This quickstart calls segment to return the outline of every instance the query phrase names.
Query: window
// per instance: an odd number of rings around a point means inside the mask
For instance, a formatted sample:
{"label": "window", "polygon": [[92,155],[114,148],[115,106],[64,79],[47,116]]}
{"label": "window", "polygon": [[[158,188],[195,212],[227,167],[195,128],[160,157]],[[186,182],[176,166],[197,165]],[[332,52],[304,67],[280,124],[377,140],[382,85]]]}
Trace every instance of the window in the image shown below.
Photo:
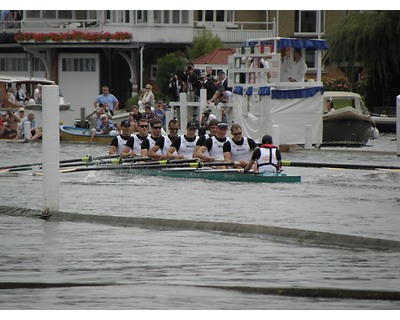
{"label": "window", "polygon": [[157,24],[161,24],[162,22],[162,14],[161,10],[154,10],[154,23]]}
{"label": "window", "polygon": [[40,10],[29,10],[26,12],[27,18],[40,18]]}
{"label": "window", "polygon": [[225,19],[225,15],[223,10],[217,10],[216,13],[216,21],[221,22],[223,22]]}
{"label": "window", "polygon": [[27,18],[56,19],[64,19],[62,20],[68,19],[72,19],[72,11],[70,10],[62,10],[58,11],[54,10],[42,10],[44,11],[36,10],[27,10],[26,13]]}
{"label": "window", "polygon": [[150,71],[151,69],[150,79],[152,80],[156,80],[156,78],[158,70],[158,66],[156,65],[151,65]]}
{"label": "window", "polygon": [[188,24],[189,22],[189,11],[187,10],[182,10],[181,13],[181,23],[184,24]]}
{"label": "window", "polygon": [[198,10],[197,13],[197,21],[202,22],[233,22],[234,18],[234,10]]}
{"label": "window", "polygon": [[[324,22],[325,18],[324,11],[295,11],[295,33],[312,33],[316,34],[320,33],[324,33]],[[320,24],[318,28],[318,22],[320,19]]]}
{"label": "window", "polygon": [[173,10],[172,13],[172,23],[175,24],[179,24],[180,22],[180,17],[179,10]]}
{"label": "window", "polygon": [[170,18],[169,20],[170,14],[169,16],[170,11],[166,10],[164,12],[164,22],[165,24],[169,24],[170,22]]}
{"label": "window", "polygon": [[25,72],[28,71],[28,62],[26,58],[0,58],[0,71],[13,72],[21,71]]}
{"label": "window", "polygon": [[96,71],[96,67],[95,60],[94,58],[63,58],[62,61],[62,71],[69,72],[94,72]]}
{"label": "window", "polygon": [[137,13],[137,23],[147,23],[147,11],[145,10],[138,10]]}
{"label": "window", "polygon": [[106,18],[107,22],[114,23],[130,23],[131,19],[130,18],[130,11],[128,10],[107,10],[106,13]]}
{"label": "window", "polygon": [[43,72],[45,71],[45,67],[42,61],[38,58],[34,58],[33,61],[33,71],[37,72],[38,71]]}

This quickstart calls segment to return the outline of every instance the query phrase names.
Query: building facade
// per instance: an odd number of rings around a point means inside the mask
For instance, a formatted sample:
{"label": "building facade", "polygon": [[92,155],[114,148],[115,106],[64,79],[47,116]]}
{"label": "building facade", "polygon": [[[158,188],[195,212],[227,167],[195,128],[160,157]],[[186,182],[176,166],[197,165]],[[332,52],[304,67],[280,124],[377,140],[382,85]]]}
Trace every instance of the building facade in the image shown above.
{"label": "building facade", "polygon": [[[295,37],[324,38],[331,25],[341,16],[345,15],[347,11],[233,10],[59,10],[27,10],[25,11],[11,11],[7,18],[2,13],[0,47],[0,74],[46,77],[59,84],[64,96],[78,111],[81,106],[90,109],[95,98],[100,92],[102,85],[107,84],[113,94],[117,96],[124,108],[125,101],[148,83],[152,84],[157,93],[155,78],[157,71],[157,59],[170,52],[183,51],[203,29],[207,29],[219,36],[224,47],[238,47],[246,40],[271,37]],[[120,41],[109,40],[93,41],[14,41],[12,36],[20,32],[42,34],[83,33],[108,33],[112,34],[123,32],[131,34],[131,38]],[[309,76],[313,77],[315,57],[306,54]]]}

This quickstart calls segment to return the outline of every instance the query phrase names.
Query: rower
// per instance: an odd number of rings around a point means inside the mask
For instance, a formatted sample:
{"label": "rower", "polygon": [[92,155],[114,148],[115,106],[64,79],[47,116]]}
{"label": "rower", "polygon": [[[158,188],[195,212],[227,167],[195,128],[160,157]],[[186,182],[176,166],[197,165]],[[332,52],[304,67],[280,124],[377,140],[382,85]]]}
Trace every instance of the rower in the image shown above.
{"label": "rower", "polygon": [[[148,150],[148,154],[152,159],[157,160],[168,159],[167,156],[168,149],[169,149],[172,143],[172,142],[177,136],[179,128],[179,124],[177,120],[173,119],[169,121],[168,126],[169,133],[170,134],[161,136],[152,147]],[[157,151],[161,150],[161,154]]]}
{"label": "rower", "polygon": [[[217,129],[216,136],[213,136],[205,140],[204,144],[197,150],[195,156],[205,162],[212,162],[217,160],[224,161],[223,150],[223,145],[228,139],[226,136],[228,125],[226,122],[220,121],[217,125]],[[209,156],[204,153],[208,150]]]}
{"label": "rower", "polygon": [[173,140],[171,145],[167,152],[166,157],[168,159],[183,159],[187,158],[189,159],[194,157],[194,152],[198,138],[199,137],[195,135],[197,127],[195,122],[188,122],[185,134],[177,137]]}
{"label": "rower", "polygon": [[243,136],[242,129],[240,125],[235,122],[231,127],[232,140],[230,139],[224,143],[223,148],[224,162],[235,162],[235,168],[244,168],[251,156],[252,151],[254,151],[257,147],[257,143],[253,139]]}
{"label": "rower", "polygon": [[148,121],[143,118],[139,120],[137,128],[138,128],[138,134],[131,136],[127,141],[125,146],[122,150],[120,154],[121,157],[129,157],[140,156],[141,152],[141,146],[144,140],[147,139],[148,133]]}
{"label": "rower", "polygon": [[281,154],[278,148],[273,143],[272,137],[269,135],[264,135],[262,139],[262,143],[260,147],[255,149],[253,152],[250,160],[244,169],[244,173],[250,170],[254,163],[256,163],[258,172],[279,172],[281,165]]}

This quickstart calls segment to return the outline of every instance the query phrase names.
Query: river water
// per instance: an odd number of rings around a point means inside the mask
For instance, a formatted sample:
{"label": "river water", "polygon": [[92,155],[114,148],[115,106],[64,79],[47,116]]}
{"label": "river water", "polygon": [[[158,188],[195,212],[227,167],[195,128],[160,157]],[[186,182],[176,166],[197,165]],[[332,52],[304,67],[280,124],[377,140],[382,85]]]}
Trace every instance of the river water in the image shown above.
{"label": "river water", "polygon": [[[400,172],[290,167],[285,167],[285,173],[302,175],[301,184],[260,184],[217,182],[128,175],[120,171],[101,171],[66,173],[60,175],[60,211],[65,213],[65,218],[45,220],[22,214],[25,209],[42,210],[42,177],[25,170],[13,175],[1,175],[0,222],[0,309],[164,309],[257,309],[400,309],[400,250],[385,250],[363,247],[363,239],[379,239],[400,241]],[[282,154],[286,161],[374,164],[400,166],[400,157],[396,157],[396,143],[394,134],[383,134],[363,148],[327,148],[307,150],[296,148]],[[0,166],[41,162],[42,143],[10,143],[0,142]],[[323,245],[317,241],[302,242],[295,239],[241,231],[248,224],[255,230],[261,226],[319,232],[324,238]],[[61,143],[60,159],[72,159],[89,154],[95,157],[107,154],[108,146]],[[383,299],[366,299],[365,294],[371,291],[397,293],[397,298]],[[343,247],[330,242],[334,235],[347,235],[350,239]],[[342,293],[346,296],[337,297],[323,295],[325,291]],[[212,229],[224,223],[235,231]],[[209,229],[202,230],[198,221],[210,223]],[[364,296],[356,298],[354,290],[361,291]],[[8,215],[9,207],[18,208]],[[125,220],[115,223],[115,216]],[[169,228],[161,224],[169,220]],[[147,223],[137,223],[142,217]]]}

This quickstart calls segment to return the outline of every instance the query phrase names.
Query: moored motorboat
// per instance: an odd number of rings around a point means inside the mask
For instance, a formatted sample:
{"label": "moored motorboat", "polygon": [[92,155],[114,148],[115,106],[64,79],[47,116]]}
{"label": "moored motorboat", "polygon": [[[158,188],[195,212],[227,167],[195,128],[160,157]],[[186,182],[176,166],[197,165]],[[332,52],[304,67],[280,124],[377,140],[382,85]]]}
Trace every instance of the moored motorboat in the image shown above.
{"label": "moored motorboat", "polygon": [[[0,111],[6,111],[17,112],[20,107],[24,107],[26,111],[34,113],[37,126],[42,128],[42,105],[39,100],[36,101],[33,99],[35,90],[42,90],[38,87],[45,85],[55,85],[54,81],[45,78],[27,77],[18,76],[0,75]],[[60,92],[60,98],[58,107],[60,111],[60,120],[63,121],[69,118],[69,115],[72,110],[70,103],[66,103]],[[25,94],[25,101],[14,101],[10,99],[8,91],[12,89],[10,93],[15,91],[18,85],[20,85],[22,90]]]}
{"label": "moored motorboat", "polygon": [[360,95],[350,92],[332,91],[334,92],[325,92],[323,96],[325,106],[327,101],[332,101],[335,109],[323,115],[323,144],[326,145],[353,146],[361,146],[366,145],[374,131],[376,126],[368,111],[362,103]]}
{"label": "moored motorboat", "polygon": [[129,173],[148,176],[156,176],[191,179],[201,179],[217,181],[236,182],[263,183],[296,183],[301,182],[301,176],[297,176],[287,175],[283,173],[267,173],[263,174],[257,173],[243,173],[241,169],[225,169],[203,168],[146,168],[140,169],[136,168],[132,170],[127,169]]}
{"label": "moored motorboat", "polygon": [[[89,143],[91,139],[91,134],[89,129],[69,126],[62,126],[64,125],[60,126],[60,131],[61,141],[78,142],[84,142]],[[92,142],[96,143],[109,144],[110,144],[111,140],[113,139],[114,135],[104,134],[96,134]]]}
{"label": "moored motorboat", "polygon": [[396,116],[393,116],[381,114],[373,114],[372,113],[371,118],[375,123],[377,129],[381,132],[387,132],[396,133]]}

